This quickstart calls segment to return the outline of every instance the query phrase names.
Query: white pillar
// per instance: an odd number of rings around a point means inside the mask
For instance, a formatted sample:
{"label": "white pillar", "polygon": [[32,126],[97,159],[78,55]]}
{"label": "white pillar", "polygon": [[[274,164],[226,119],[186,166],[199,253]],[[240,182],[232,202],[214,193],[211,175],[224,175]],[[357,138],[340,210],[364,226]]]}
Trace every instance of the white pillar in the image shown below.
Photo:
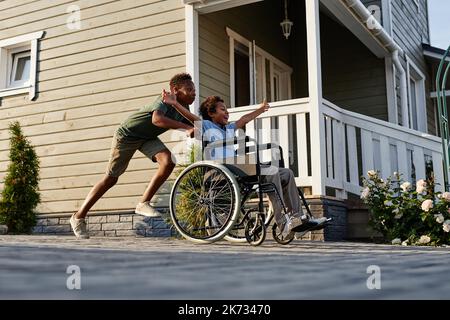
{"label": "white pillar", "polygon": [[199,86],[200,82],[199,75],[199,51],[198,18],[198,12],[194,9],[193,5],[185,5],[185,32],[186,36],[185,40],[186,48],[186,71],[192,76],[196,89],[197,96],[194,102],[190,108],[192,113],[199,114]]}
{"label": "white pillar", "polygon": [[308,75],[309,87],[310,109],[311,147],[312,179],[312,191],[313,195],[325,195],[325,180],[326,176],[325,149],[325,142],[324,121],[322,111],[322,88],[321,65],[320,30],[319,9],[319,0],[305,0],[306,14],[308,65]]}

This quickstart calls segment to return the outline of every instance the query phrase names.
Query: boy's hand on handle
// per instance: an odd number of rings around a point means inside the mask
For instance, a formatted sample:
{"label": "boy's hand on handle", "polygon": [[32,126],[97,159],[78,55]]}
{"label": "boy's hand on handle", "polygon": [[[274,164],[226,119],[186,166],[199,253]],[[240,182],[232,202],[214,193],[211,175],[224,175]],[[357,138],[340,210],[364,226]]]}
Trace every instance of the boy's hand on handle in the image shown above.
{"label": "boy's hand on handle", "polygon": [[164,103],[171,105],[173,105],[177,103],[177,98],[175,93],[167,92],[164,88],[162,94],[162,99]]}
{"label": "boy's hand on handle", "polygon": [[186,136],[190,138],[194,138],[195,134],[195,127],[193,127],[191,128],[186,130]]}

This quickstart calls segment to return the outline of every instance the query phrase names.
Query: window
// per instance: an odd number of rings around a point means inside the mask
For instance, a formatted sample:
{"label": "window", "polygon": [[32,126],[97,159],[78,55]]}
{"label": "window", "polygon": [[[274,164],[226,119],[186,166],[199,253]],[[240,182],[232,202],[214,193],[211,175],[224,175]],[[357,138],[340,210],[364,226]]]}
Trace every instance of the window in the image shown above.
{"label": "window", "polygon": [[291,99],[291,80],[292,68],[288,66],[256,45],[255,41],[249,41],[227,27],[227,33],[230,39],[230,101],[231,107],[252,105],[261,101],[265,98],[268,102],[272,102]]}
{"label": "window", "polygon": [[413,63],[409,57],[407,59],[407,67],[408,87],[409,113],[409,127],[415,130],[423,132],[427,132],[427,115],[425,93],[425,77],[418,67]]}
{"label": "window", "polygon": [[0,97],[22,94],[28,93],[31,101],[35,96],[36,88],[37,47],[37,42],[43,35],[43,31],[3,40],[0,40]]}
{"label": "window", "polygon": [[29,84],[30,76],[31,54],[30,50],[19,51],[17,52],[12,54],[12,70],[9,83],[9,87],[15,87],[28,86]]}

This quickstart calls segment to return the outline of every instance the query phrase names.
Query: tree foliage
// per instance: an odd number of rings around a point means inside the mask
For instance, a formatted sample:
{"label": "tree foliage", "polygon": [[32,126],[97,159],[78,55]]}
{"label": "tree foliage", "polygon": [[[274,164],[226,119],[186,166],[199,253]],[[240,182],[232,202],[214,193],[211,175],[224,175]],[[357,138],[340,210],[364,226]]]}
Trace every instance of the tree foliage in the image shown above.
{"label": "tree foliage", "polygon": [[38,191],[39,177],[39,160],[33,147],[23,133],[20,125],[17,121],[10,124],[9,128],[10,134],[10,149],[9,158],[10,162],[8,166],[0,201],[0,223],[7,225],[10,233],[30,233],[36,222],[36,217],[35,208],[40,202],[40,195]]}

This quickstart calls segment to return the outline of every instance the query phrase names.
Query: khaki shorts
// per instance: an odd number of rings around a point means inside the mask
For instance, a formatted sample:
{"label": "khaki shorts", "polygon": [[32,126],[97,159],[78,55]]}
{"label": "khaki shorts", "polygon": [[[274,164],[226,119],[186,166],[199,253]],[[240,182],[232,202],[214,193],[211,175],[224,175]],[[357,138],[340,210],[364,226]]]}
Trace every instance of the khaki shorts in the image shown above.
{"label": "khaki shorts", "polygon": [[117,177],[124,173],[128,165],[137,149],[154,162],[156,162],[154,156],[161,151],[168,150],[166,146],[157,138],[153,140],[123,137],[114,134],[112,144],[110,157],[106,173],[108,176]]}

